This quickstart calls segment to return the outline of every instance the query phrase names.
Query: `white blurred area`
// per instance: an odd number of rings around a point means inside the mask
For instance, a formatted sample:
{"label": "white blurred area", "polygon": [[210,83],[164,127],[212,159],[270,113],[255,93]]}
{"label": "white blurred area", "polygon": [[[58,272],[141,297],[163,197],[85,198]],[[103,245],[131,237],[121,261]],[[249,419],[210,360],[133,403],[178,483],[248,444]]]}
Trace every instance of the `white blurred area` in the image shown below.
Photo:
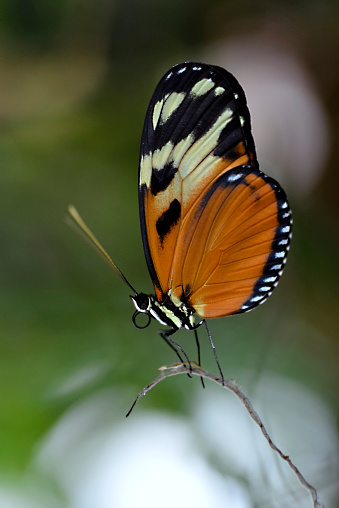
{"label": "white blurred area", "polygon": [[[297,507],[306,508],[313,506],[310,495],[299,483],[286,464],[269,447],[259,429],[250,418],[239,400],[232,394],[211,383],[203,390],[199,387],[198,380],[194,379],[197,389],[194,398],[187,403],[188,415],[184,417],[162,412],[145,410],[145,398],[141,399],[129,418],[124,417],[130,399],[125,390],[107,390],[96,393],[71,407],[38,445],[24,482],[10,492],[8,485],[0,490],[0,508],[6,508],[94,508],[140,508],[201,507],[252,508],[256,506],[271,508]],[[274,376],[264,375],[257,384],[248,383],[252,388],[251,399],[277,445],[290,457],[309,482],[316,487],[326,508],[335,508],[339,500],[339,444],[335,419],[326,405],[315,394],[296,382]],[[250,380],[251,373],[241,372],[238,378]],[[152,398],[152,392],[146,396]]]}
{"label": "white blurred area", "polygon": [[258,159],[261,170],[278,180],[291,196],[302,197],[311,192],[320,180],[326,167],[330,145],[330,131],[327,115],[316,85],[316,76],[311,76],[300,59],[296,48],[287,48],[285,44],[272,34],[258,33],[246,36],[243,32],[239,38],[229,38],[210,47],[204,54],[204,61],[219,65],[230,71],[239,81],[245,92],[251,116],[253,134],[256,146]]}

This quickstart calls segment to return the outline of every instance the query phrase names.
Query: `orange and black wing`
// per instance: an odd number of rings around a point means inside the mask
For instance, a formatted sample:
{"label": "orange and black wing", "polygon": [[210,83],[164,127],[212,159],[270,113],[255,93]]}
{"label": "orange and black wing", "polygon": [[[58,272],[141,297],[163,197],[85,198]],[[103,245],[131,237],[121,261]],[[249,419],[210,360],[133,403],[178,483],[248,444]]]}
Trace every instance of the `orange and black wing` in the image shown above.
{"label": "orange and black wing", "polygon": [[174,255],[170,292],[172,300],[178,304],[180,301],[194,308],[201,317],[212,318],[248,311],[265,301],[277,284],[285,263],[291,235],[291,216],[285,194],[279,184],[257,169],[245,167],[238,167],[223,174],[208,190],[200,202],[192,208],[183,222]]}
{"label": "orange and black wing", "polygon": [[141,145],[139,176],[139,199],[141,227],[146,260],[159,303],[169,298],[178,305],[184,303],[191,306],[203,317],[216,317],[249,310],[266,298],[276,284],[281,273],[276,267],[284,262],[272,264],[272,259],[278,259],[283,251],[285,260],[290,236],[290,213],[285,194],[277,183],[259,171],[250,126],[250,117],[243,90],[231,74],[219,67],[194,63],[185,63],[173,67],[160,81],[151,100],[146,116]]}

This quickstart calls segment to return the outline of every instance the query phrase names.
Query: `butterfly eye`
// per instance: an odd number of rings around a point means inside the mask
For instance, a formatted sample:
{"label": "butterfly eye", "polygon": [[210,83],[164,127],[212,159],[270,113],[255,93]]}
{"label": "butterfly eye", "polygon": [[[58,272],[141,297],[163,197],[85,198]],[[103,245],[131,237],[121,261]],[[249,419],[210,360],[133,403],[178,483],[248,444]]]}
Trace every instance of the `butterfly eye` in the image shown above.
{"label": "butterfly eye", "polygon": [[149,309],[150,309],[151,305],[150,297],[147,295],[143,293],[139,293],[134,296],[130,295],[130,297],[132,300],[137,311],[141,313],[148,313]]}

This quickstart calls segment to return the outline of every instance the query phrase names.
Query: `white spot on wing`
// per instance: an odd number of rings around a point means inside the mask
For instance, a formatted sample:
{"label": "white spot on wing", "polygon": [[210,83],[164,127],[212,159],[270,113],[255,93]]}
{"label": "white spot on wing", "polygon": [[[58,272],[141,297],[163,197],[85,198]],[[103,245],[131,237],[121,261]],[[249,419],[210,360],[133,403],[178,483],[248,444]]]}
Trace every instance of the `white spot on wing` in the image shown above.
{"label": "white spot on wing", "polygon": [[174,112],[180,105],[184,99],[186,95],[187,94],[183,93],[172,92],[172,93],[166,96],[165,99],[161,114],[161,123],[165,123]]}
{"label": "white spot on wing", "polygon": [[140,162],[140,169],[139,184],[141,185],[145,184],[149,189],[152,175],[152,170],[160,170],[165,166],[169,159],[171,153],[173,149],[173,145],[170,141],[160,149],[158,149],[153,153],[142,156]]}
{"label": "white spot on wing", "polygon": [[241,125],[242,126],[244,126],[245,122],[245,119],[241,116],[239,117]]}
{"label": "white spot on wing", "polygon": [[187,67],[184,67],[180,68],[177,72],[177,74],[181,74],[181,73],[185,72],[186,68]]}
{"label": "white spot on wing", "polygon": [[216,96],[222,95],[225,91],[226,90],[222,87],[219,86],[215,88],[214,92]]}
{"label": "white spot on wing", "polygon": [[173,155],[172,159],[175,166],[178,167],[183,157],[194,141],[194,138],[192,134],[189,134],[186,138],[177,143],[174,148]]}
{"label": "white spot on wing", "polygon": [[141,185],[145,184],[149,189],[150,185],[150,184],[152,172],[152,160],[151,155],[145,155],[141,157],[140,164],[140,169],[139,184]]}
{"label": "white spot on wing", "polygon": [[153,164],[153,168],[159,170],[163,168],[167,163],[169,159],[171,153],[173,149],[173,145],[170,140],[160,149],[158,149],[153,152],[152,160]]}
{"label": "white spot on wing", "polygon": [[256,302],[261,300],[265,297],[263,296],[256,296],[252,297],[250,301],[252,302]]}
{"label": "white spot on wing", "polygon": [[201,96],[205,94],[212,89],[215,85],[215,83],[210,79],[205,78],[199,81],[192,87],[191,91],[191,95],[195,96],[196,97]]}
{"label": "white spot on wing", "polygon": [[236,174],[232,174],[226,179],[230,182],[233,182],[240,179],[243,176],[242,173],[238,173]]}
{"label": "white spot on wing", "polygon": [[153,125],[153,129],[155,130],[158,124],[159,119],[161,111],[163,105],[163,101],[162,99],[156,103],[153,110],[152,121]]}
{"label": "white spot on wing", "polygon": [[270,276],[272,277],[267,277],[263,279],[263,282],[267,283],[271,283],[276,281],[277,277],[275,276]]}
{"label": "white spot on wing", "polygon": [[290,226],[288,225],[283,227],[282,226],[281,231],[283,233],[285,233],[290,231]]}

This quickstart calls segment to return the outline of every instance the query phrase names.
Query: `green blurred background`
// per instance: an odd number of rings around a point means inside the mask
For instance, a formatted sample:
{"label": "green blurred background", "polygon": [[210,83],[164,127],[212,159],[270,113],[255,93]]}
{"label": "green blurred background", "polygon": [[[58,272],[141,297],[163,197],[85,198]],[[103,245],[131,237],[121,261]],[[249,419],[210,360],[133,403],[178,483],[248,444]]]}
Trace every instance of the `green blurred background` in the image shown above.
{"label": "green blurred background", "polygon": [[[155,84],[170,66],[189,59],[224,65],[238,77],[248,96],[261,169],[280,180],[287,192],[294,215],[294,237],[286,269],[278,288],[267,303],[248,314],[209,322],[225,377],[239,377],[238,372],[250,370],[253,384],[266,370],[296,380],[315,392],[337,417],[339,412],[338,325],[339,283],[338,260],[338,166],[337,157],[339,114],[338,88],[339,74],[339,2],[332,0],[286,1],[156,0],[2,0],[0,7],[0,257],[0,471],[2,478],[18,479],[31,463],[36,445],[71,406],[104,388],[121,387],[124,393],[121,420],[137,392],[156,375],[156,367],[176,360],[156,334],[157,324],[139,332],[130,322],[133,311],[127,287],[64,222],[67,206],[72,202],[136,289],[145,292],[153,292],[144,259],[139,228],[137,193],[138,152],[144,115]],[[162,384],[136,406],[183,413],[198,381],[177,377]],[[288,118],[293,130],[294,119],[302,136],[306,128],[308,141],[294,145],[285,135],[289,128],[280,97],[287,97],[297,75],[302,96],[314,101],[302,116]],[[206,337],[201,337],[204,367],[217,371]],[[275,110],[264,94],[263,101],[255,106],[256,99],[275,76],[280,86],[270,90]],[[195,355],[194,342],[188,333],[179,333],[177,338],[191,356]],[[320,114],[311,118],[306,116],[311,109]],[[328,465],[322,463],[318,467],[325,472]],[[273,140],[270,120],[275,126]]]}

